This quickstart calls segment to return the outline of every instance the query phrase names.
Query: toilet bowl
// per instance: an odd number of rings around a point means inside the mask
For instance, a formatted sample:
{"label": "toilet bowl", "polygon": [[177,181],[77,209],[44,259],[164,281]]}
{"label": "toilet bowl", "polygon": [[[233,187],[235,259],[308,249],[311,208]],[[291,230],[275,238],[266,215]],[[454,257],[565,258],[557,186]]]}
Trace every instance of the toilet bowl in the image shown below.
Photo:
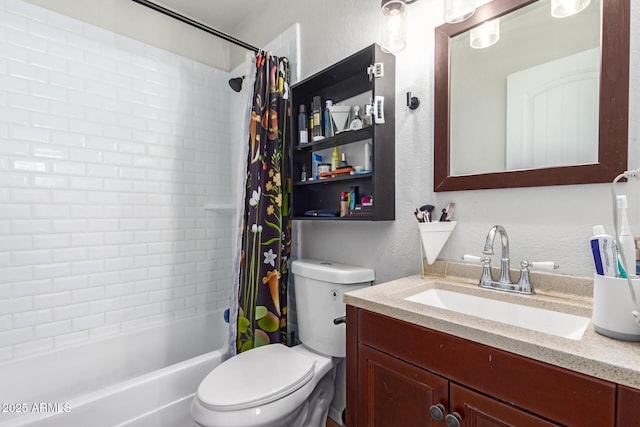
{"label": "toilet bowl", "polygon": [[[308,418],[308,412],[312,409],[326,413],[333,396],[333,375],[326,375],[335,369],[335,359],[314,352],[301,344],[295,347],[274,344],[260,347],[240,354],[226,362],[225,369],[214,369],[202,382],[192,403],[191,414],[196,422],[203,426],[274,427],[302,425],[294,420]],[[315,391],[323,379],[329,379],[329,383]],[[316,402],[311,402],[311,395],[316,391]]]}
{"label": "toilet bowl", "polygon": [[341,297],[344,292],[370,285],[375,273],[371,269],[313,260],[297,260],[292,262],[298,317],[298,326],[301,343],[291,348],[281,344],[265,345],[239,354],[214,368],[201,383],[191,404],[191,416],[199,425],[207,427],[320,427],[325,425],[328,411],[334,394],[336,366],[345,357],[345,323],[334,323],[334,319],[345,315],[345,307]]}

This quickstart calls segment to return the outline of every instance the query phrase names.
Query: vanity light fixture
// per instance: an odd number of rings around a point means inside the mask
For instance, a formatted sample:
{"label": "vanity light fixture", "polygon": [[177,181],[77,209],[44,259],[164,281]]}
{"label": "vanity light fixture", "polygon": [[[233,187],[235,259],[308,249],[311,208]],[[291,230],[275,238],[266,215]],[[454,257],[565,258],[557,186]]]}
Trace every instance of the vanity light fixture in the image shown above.
{"label": "vanity light fixture", "polygon": [[404,0],[381,0],[382,18],[382,41],[381,46],[384,51],[392,53],[397,53],[403,50],[406,46],[406,4],[417,0],[406,1]]}
{"label": "vanity light fixture", "polygon": [[576,14],[580,12],[586,8],[590,4],[591,0],[551,0],[551,15],[556,18],[562,18],[571,16]]}
{"label": "vanity light fixture", "polygon": [[472,48],[479,49],[486,48],[498,42],[500,35],[500,18],[496,18],[471,29],[470,34],[470,45]]}
{"label": "vanity light fixture", "polygon": [[474,13],[476,9],[475,0],[444,0],[444,21],[447,23],[455,23],[463,21],[471,17]]}

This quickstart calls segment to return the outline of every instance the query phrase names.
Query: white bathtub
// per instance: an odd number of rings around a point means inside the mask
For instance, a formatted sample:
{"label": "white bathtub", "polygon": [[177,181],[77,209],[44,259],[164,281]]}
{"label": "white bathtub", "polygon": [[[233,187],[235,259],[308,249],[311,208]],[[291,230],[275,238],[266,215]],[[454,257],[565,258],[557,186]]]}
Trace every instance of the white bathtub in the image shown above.
{"label": "white bathtub", "polygon": [[189,405],[198,385],[208,372],[221,362],[227,335],[222,310],[205,315],[180,320],[170,323],[47,353],[0,364],[0,426],[7,427],[29,426],[38,427],[112,427],[116,426],[139,427],[181,427],[196,426],[189,416]]}

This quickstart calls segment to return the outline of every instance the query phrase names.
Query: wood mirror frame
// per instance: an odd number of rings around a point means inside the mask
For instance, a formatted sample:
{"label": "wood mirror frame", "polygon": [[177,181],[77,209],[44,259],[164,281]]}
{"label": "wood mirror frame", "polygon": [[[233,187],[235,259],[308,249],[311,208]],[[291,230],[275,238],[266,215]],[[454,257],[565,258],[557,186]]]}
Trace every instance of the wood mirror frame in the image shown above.
{"label": "wood mirror frame", "polygon": [[628,145],[629,56],[630,0],[602,0],[601,51],[601,62],[599,100],[598,159],[597,163],[523,170],[518,170],[462,175],[450,175],[450,124],[449,116],[450,106],[449,87],[450,47],[452,37],[467,31],[487,20],[501,16],[539,0],[494,0],[477,9],[471,19],[455,24],[443,24],[435,29],[434,114],[434,191],[445,191],[559,185],[608,182],[627,169]]}

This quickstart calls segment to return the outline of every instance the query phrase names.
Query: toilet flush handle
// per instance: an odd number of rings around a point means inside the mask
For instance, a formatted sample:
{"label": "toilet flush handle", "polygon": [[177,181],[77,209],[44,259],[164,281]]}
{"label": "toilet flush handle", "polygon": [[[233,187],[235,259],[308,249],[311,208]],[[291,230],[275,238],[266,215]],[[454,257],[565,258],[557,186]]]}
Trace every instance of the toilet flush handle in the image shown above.
{"label": "toilet flush handle", "polygon": [[335,318],[333,321],[334,325],[338,325],[344,323],[346,323],[346,316],[340,316],[342,317]]}

